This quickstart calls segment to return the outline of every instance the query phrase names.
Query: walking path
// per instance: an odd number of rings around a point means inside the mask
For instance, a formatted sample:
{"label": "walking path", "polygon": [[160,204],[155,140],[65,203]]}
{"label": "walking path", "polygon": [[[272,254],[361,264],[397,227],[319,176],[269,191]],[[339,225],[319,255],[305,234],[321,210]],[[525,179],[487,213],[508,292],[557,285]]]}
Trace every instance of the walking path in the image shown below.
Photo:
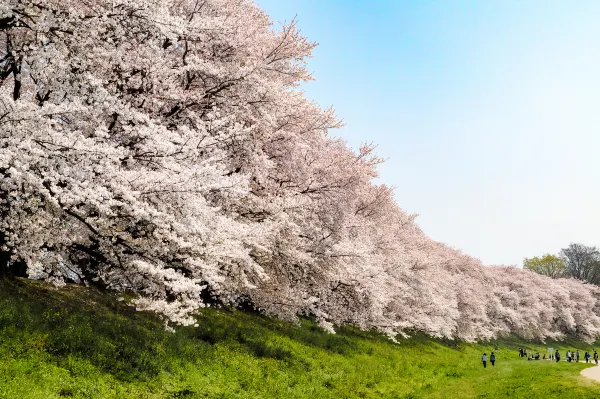
{"label": "walking path", "polygon": [[593,367],[587,368],[581,371],[581,375],[582,375],[593,380],[600,382],[600,366],[597,366]]}

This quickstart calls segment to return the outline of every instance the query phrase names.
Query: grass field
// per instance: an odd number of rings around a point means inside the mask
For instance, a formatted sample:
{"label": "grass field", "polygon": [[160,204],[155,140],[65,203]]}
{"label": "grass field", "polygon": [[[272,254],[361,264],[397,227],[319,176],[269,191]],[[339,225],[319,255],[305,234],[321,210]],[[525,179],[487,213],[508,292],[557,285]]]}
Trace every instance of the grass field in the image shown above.
{"label": "grass field", "polygon": [[579,341],[536,343],[511,338],[498,341],[500,349],[496,366],[483,369],[479,359],[484,350],[489,354],[495,343],[469,344],[415,336],[395,344],[378,334],[346,328],[334,335],[326,333],[307,320],[299,326],[237,311],[206,309],[199,318],[200,328],[179,328],[173,333],[166,332],[157,318],[148,314],[134,311],[114,296],[72,285],[58,291],[44,283],[22,280],[0,281],[0,398],[368,398],[600,398],[600,385],[579,375],[585,365],[520,359],[516,349],[521,346],[544,353],[547,346],[559,348],[564,359],[567,349],[589,350],[591,346]]}

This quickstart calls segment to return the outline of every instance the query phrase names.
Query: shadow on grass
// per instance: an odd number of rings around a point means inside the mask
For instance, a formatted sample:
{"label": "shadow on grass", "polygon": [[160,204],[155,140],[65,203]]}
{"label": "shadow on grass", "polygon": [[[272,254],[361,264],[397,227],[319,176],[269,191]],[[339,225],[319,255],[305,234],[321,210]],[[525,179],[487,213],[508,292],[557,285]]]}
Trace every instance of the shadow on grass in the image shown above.
{"label": "shadow on grass", "polygon": [[[122,381],[143,381],[154,377],[162,371],[171,371],[173,367],[187,363],[197,364],[214,357],[215,345],[220,343],[242,349],[256,358],[267,358],[307,367],[306,361],[295,359],[288,346],[277,343],[283,338],[341,355],[350,355],[361,350],[355,339],[367,335],[349,328],[341,329],[341,333],[334,335],[323,330],[310,320],[301,320],[300,326],[253,314],[246,314],[238,310],[204,309],[198,317],[199,327],[178,327],[174,333],[167,332],[161,319],[153,314],[138,311],[117,300],[117,295],[75,285],[57,289],[46,283],[16,278],[0,281],[0,354],[8,353],[21,357],[43,354],[50,356],[54,362],[75,374],[79,372],[71,367],[70,357],[85,359],[98,368]],[[188,395],[184,391],[181,397]]]}

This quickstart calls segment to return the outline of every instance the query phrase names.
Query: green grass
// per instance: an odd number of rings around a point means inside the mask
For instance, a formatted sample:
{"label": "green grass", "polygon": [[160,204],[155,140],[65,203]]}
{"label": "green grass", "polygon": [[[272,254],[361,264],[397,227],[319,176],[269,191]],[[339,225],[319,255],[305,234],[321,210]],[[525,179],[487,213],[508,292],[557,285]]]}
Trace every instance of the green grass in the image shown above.
{"label": "green grass", "polygon": [[527,342],[514,338],[499,340],[500,349],[496,366],[483,369],[479,360],[484,351],[489,354],[494,344],[473,344],[433,339],[419,334],[395,344],[379,334],[344,328],[336,335],[326,333],[306,319],[299,326],[237,311],[207,309],[200,315],[198,328],[177,328],[174,333],[165,332],[160,320],[152,315],[132,310],[112,294],[105,294],[75,286],[57,290],[43,283],[17,279],[0,282],[0,398],[349,398],[600,398],[600,385],[578,375],[585,365],[518,359],[517,348],[521,346],[544,353],[547,346],[559,348],[564,359],[566,349],[579,349],[583,354],[590,346],[573,339],[563,343],[550,342],[546,344]]}

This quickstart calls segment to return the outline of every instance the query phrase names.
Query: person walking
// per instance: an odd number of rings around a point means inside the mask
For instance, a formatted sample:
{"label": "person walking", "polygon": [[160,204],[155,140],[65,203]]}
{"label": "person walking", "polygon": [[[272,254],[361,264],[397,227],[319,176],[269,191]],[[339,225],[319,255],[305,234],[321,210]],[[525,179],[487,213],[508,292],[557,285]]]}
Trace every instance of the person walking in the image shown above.
{"label": "person walking", "polygon": [[594,353],[593,357],[596,365],[598,365],[598,354],[596,350],[594,350]]}
{"label": "person walking", "polygon": [[578,362],[580,361],[580,353],[578,349],[576,352],[575,359],[575,361]]}
{"label": "person walking", "polygon": [[523,349],[521,348],[519,348],[519,357],[523,357]]}
{"label": "person walking", "polygon": [[494,352],[492,352],[490,356],[490,361],[492,366],[494,366],[496,360],[496,356]]}
{"label": "person walking", "polygon": [[487,355],[488,354],[484,353],[481,359],[483,364],[483,367],[486,368],[487,362]]}
{"label": "person walking", "polygon": [[566,355],[567,357],[567,362],[571,362],[571,352],[572,351],[568,350]]}
{"label": "person walking", "polygon": [[556,350],[555,354],[555,358],[556,362],[559,362],[560,360],[560,354],[558,350]]}
{"label": "person walking", "polygon": [[585,355],[584,353],[584,358],[586,363],[589,363],[589,360],[591,356],[590,356],[589,352],[586,351]]}

